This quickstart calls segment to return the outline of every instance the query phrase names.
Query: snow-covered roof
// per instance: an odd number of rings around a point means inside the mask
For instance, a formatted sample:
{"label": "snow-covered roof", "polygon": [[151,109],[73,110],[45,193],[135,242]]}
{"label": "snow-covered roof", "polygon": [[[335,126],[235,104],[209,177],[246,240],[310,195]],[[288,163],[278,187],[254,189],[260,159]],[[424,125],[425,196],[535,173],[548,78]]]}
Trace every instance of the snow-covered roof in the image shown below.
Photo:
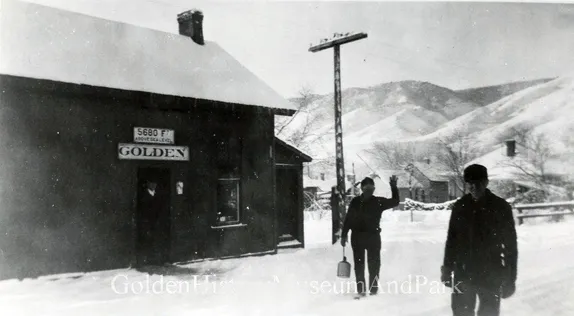
{"label": "snow-covered roof", "polygon": [[317,188],[321,191],[326,192],[330,192],[333,185],[336,185],[336,180],[335,182],[324,180],[317,179],[313,179],[308,176],[304,176],[303,178],[303,182],[304,188],[316,187]]}
{"label": "snow-covered roof", "polygon": [[305,162],[310,162],[312,161],[312,157],[306,153],[304,152],[292,143],[286,140],[284,140],[276,136],[275,141],[284,147],[300,156],[304,161]]}
{"label": "snow-covered roof", "polygon": [[452,173],[439,163],[433,162],[429,163],[423,162],[414,162],[413,165],[423,174],[431,181],[449,181],[450,176]]}
{"label": "snow-covered roof", "polygon": [[111,88],[176,96],[271,108],[283,114],[292,114],[296,108],[237,61],[216,43],[208,41],[199,46],[188,37],[164,32],[30,3],[11,0],[1,0],[0,23],[0,74]]}
{"label": "snow-covered roof", "polygon": [[[327,192],[331,192],[332,187],[337,185],[337,181],[336,177],[325,178],[327,180],[314,179],[306,175],[303,178],[304,188],[317,187],[320,191]],[[345,179],[345,187],[347,191],[349,190],[356,184],[362,180],[362,178],[356,180],[357,183],[353,183],[347,179]],[[377,179],[374,180],[377,182]]]}

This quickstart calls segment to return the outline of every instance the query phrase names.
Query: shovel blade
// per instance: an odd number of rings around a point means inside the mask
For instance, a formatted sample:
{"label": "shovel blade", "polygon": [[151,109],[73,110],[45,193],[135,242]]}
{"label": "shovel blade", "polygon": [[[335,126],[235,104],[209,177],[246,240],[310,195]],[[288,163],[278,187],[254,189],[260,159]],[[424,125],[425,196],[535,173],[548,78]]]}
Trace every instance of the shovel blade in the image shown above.
{"label": "shovel blade", "polygon": [[351,267],[350,263],[345,260],[342,261],[338,263],[337,272],[337,276],[343,278],[350,278]]}

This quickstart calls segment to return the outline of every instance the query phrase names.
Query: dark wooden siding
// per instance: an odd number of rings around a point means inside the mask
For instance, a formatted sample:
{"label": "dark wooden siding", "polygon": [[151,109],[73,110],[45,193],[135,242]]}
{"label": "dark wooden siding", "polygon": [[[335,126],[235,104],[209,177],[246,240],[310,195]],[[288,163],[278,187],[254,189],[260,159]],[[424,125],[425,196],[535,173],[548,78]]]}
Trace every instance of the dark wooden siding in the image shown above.
{"label": "dark wooden siding", "polygon": [[428,196],[429,200],[429,202],[434,203],[440,203],[445,202],[449,200],[449,189],[448,182],[446,181],[431,181],[430,184],[430,191]]}
{"label": "dark wooden siding", "polygon": [[410,188],[399,188],[399,198],[400,202],[404,202],[406,198],[415,199],[414,192],[414,188],[413,191],[413,195],[414,196],[410,197],[411,191],[408,189]]}
{"label": "dark wooden siding", "polygon": [[[0,216],[0,247],[3,251],[0,263],[0,279],[55,273],[85,271],[126,267],[135,262],[135,219],[137,170],[139,166],[158,166],[171,168],[173,182],[184,181],[184,196],[172,195],[172,234],[171,260],[180,261],[274,250],[275,215],[273,193],[274,167],[269,152],[273,144],[273,115],[265,110],[203,110],[201,102],[192,112],[160,110],[162,103],[132,92],[108,94],[104,95],[92,92],[105,90],[58,84],[69,88],[49,91],[33,90],[26,87],[45,84],[40,81],[22,79],[17,82],[27,85],[14,85],[12,81],[2,76],[0,102],[0,198],[2,205]],[[247,226],[213,230],[218,163],[217,143],[229,137],[240,137],[244,146],[240,156],[242,180],[241,199],[242,218]],[[190,146],[190,162],[170,162],[120,161],[117,156],[118,142],[133,142],[133,126],[148,126],[174,129],[176,145]],[[224,133],[232,128],[233,134]]]}
{"label": "dark wooden siding", "polygon": [[303,173],[303,163],[310,157],[301,157],[300,153],[292,148],[284,145],[283,141],[275,141],[275,161],[277,169],[289,169],[297,173],[297,207],[296,214],[293,215],[297,226],[297,230],[294,234],[294,237],[302,244],[303,248],[305,244],[304,231],[304,196]]}
{"label": "dark wooden siding", "polygon": [[300,157],[291,150],[288,149],[284,146],[279,145],[279,143],[275,145],[276,163],[279,164],[290,164],[294,165],[301,166],[303,165],[302,160],[302,158]]}

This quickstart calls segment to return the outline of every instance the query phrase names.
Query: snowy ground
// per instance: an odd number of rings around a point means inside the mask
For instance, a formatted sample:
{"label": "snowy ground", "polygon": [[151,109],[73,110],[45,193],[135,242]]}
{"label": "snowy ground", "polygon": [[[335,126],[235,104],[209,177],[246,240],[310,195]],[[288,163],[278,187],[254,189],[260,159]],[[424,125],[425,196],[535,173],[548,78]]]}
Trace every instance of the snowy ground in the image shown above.
{"label": "snowy ground", "polygon": [[[196,263],[180,267],[163,268],[152,275],[128,269],[82,274],[51,276],[33,280],[9,280],[0,282],[0,304],[3,315],[195,315],[373,315],[450,315],[449,291],[437,285],[449,212],[417,212],[411,224],[409,212],[389,212],[382,218],[383,238],[381,281],[381,295],[361,301],[352,300],[345,280],[336,278],[336,265],[343,258],[341,245],[329,245],[330,218],[306,222],[307,249],[286,250],[277,255]],[[518,290],[515,296],[503,302],[503,315],[574,315],[574,220],[562,223],[540,223],[518,227],[520,253]],[[353,258],[348,248],[347,258]]]}

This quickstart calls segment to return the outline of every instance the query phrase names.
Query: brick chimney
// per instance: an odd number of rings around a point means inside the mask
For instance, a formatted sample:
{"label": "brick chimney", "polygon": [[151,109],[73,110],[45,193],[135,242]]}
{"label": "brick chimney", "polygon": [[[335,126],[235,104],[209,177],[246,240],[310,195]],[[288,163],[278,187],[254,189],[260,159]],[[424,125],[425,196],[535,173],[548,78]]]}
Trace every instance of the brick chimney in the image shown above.
{"label": "brick chimney", "polygon": [[198,10],[188,10],[177,15],[177,19],[179,26],[179,34],[189,37],[196,43],[200,45],[204,45],[203,28],[203,13]]}
{"label": "brick chimney", "polygon": [[507,140],[506,143],[506,155],[509,157],[514,157],[516,154],[516,141],[514,140]]}

